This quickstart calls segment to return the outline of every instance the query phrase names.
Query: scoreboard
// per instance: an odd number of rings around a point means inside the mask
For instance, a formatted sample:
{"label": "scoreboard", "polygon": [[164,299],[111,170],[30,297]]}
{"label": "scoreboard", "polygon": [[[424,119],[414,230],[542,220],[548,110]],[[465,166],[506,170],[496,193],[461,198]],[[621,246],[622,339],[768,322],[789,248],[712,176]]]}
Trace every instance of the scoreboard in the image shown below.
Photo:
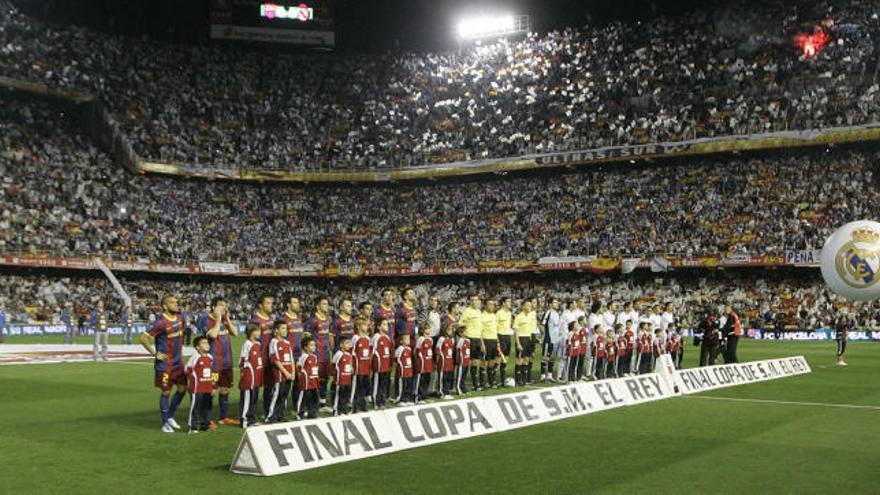
{"label": "scoreboard", "polygon": [[335,46],[335,0],[212,0],[210,16],[210,34],[212,38],[258,42],[283,43],[331,48]]}

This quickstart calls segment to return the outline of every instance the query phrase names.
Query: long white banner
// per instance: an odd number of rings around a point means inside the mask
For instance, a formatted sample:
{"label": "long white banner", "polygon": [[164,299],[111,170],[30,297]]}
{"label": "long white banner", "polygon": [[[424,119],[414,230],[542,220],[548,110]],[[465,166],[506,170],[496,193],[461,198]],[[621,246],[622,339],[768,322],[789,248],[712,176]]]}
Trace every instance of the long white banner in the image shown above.
{"label": "long white banner", "polygon": [[695,368],[675,371],[675,382],[683,394],[689,394],[738,385],[758,382],[802,374],[810,373],[811,369],[803,356],[787,358]]}
{"label": "long white banner", "polygon": [[791,376],[811,372],[803,356],[674,372],[665,361],[658,368],[658,372],[639,376],[564,385],[495,396],[451,401],[371,412],[354,415],[251,427],[244,432],[231,466],[233,473],[267,476],[282,474],[470,437],[514,429],[672,397],[716,388]]}

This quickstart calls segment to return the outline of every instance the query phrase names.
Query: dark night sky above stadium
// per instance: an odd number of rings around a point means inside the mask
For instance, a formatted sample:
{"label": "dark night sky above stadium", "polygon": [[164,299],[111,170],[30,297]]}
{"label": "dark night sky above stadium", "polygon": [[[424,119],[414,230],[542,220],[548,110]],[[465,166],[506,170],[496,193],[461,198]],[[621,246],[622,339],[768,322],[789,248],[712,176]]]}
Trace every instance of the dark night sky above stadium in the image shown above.
{"label": "dark night sky above stadium", "polygon": [[[443,1],[415,0],[380,0],[372,1],[336,0],[338,50],[347,52],[382,51],[397,47],[409,50],[426,50],[451,48],[456,42],[453,32],[455,21],[468,13],[501,11],[531,15],[533,30],[540,32],[584,23],[588,18],[600,22],[616,18],[631,19],[647,18],[664,13],[672,14],[707,3],[694,0],[450,0]],[[207,38],[207,22],[210,0],[12,0],[27,13],[47,17],[56,21],[73,22],[118,32],[145,33],[184,42],[196,42]]]}
{"label": "dark night sky above stadium", "polygon": [[616,18],[630,18],[649,17],[661,12],[674,12],[700,5],[698,1],[686,0],[579,0],[501,0],[473,1],[459,0],[437,1],[414,0],[409,1],[359,2],[343,2],[350,10],[343,11],[340,5],[340,17],[345,16],[350,28],[349,33],[357,38],[376,42],[396,36],[404,48],[427,49],[454,45],[453,27],[456,20],[469,13],[476,12],[510,12],[516,14],[526,14],[531,17],[533,29],[540,32],[584,23],[589,18],[600,21]]}

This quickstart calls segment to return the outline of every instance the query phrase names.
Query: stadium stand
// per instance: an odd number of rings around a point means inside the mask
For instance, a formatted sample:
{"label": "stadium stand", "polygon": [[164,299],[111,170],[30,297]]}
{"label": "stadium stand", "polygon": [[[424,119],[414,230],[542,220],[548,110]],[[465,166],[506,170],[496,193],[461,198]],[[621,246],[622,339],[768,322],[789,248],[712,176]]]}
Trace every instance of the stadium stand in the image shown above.
{"label": "stadium stand", "polygon": [[[703,12],[645,22],[585,26],[482,45],[461,53],[403,53],[374,56],[282,55],[235,48],[182,46],[93,32],[78,27],[50,25],[25,17],[4,0],[0,6],[5,11],[0,22],[0,75],[100,95],[142,158],[221,167],[304,170],[380,169],[540,152],[787,130],[874,123],[878,114],[876,38],[880,35],[880,20],[870,0],[819,1],[808,10],[816,15],[805,27],[793,8],[764,3],[758,8],[729,9],[731,17],[720,19]],[[811,57],[797,55],[799,50],[791,41],[796,34],[820,26],[833,36],[833,42]],[[725,26],[751,26],[755,31],[744,40],[740,31]]]}
{"label": "stadium stand", "polygon": [[788,250],[819,249],[833,226],[848,218],[864,218],[879,207],[874,170],[878,159],[875,152],[846,151],[702,161],[687,164],[598,170],[588,173],[417,185],[293,187],[177,180],[150,176],[132,176],[110,164],[110,159],[79,134],[74,120],[48,103],[12,99],[1,101],[0,170],[4,179],[0,194],[0,249],[5,253],[47,253],[57,256],[100,255],[112,258],[187,261],[229,261],[251,266],[281,267],[297,263],[382,266],[388,263],[474,264],[487,260],[536,259],[543,256],[622,256],[660,252],[693,255],[722,253],[781,254]]}
{"label": "stadium stand", "polygon": [[[135,301],[136,319],[145,320],[156,310],[159,298],[166,293],[176,294],[190,311],[201,312],[213,296],[224,296],[235,318],[244,320],[250,316],[260,295],[269,294],[276,297],[276,307],[283,307],[283,296],[294,295],[300,298],[308,314],[316,297],[328,295],[336,308],[346,298],[357,304],[363,301],[377,303],[384,288],[395,287],[399,292],[406,286],[413,287],[423,305],[430,295],[436,295],[442,302],[464,301],[468,293],[477,293],[492,297],[537,297],[542,301],[552,296],[566,300],[581,297],[610,304],[640,301],[644,307],[659,303],[672,303],[683,329],[695,323],[706,304],[715,309],[729,303],[735,306],[748,324],[772,327],[780,323],[789,329],[811,329],[830,324],[843,301],[825,288],[818,273],[788,272],[778,273],[761,270],[729,270],[714,272],[652,275],[636,277],[588,278],[575,274],[550,277],[480,278],[465,280],[435,279],[367,279],[359,281],[315,279],[287,280],[271,284],[257,281],[216,281],[208,279],[148,280],[135,277],[122,279],[122,284]],[[98,299],[103,299],[114,315],[121,311],[121,304],[106,280],[94,277],[24,274],[1,274],[0,279],[0,307],[6,308],[11,322],[20,323],[50,322],[56,324],[66,302],[74,303],[80,313],[87,313]],[[875,328],[880,324],[880,304],[860,306],[864,327]]]}

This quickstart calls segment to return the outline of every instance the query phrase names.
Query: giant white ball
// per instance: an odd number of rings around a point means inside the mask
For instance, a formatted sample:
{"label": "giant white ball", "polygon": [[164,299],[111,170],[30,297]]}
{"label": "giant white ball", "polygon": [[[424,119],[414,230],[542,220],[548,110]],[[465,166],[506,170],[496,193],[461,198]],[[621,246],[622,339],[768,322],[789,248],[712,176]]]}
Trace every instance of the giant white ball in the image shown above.
{"label": "giant white ball", "polygon": [[821,251],[821,273],[826,283],[835,293],[849,300],[870,301],[880,298],[880,223],[872,221],[855,221],[842,226],[827,239]]}

